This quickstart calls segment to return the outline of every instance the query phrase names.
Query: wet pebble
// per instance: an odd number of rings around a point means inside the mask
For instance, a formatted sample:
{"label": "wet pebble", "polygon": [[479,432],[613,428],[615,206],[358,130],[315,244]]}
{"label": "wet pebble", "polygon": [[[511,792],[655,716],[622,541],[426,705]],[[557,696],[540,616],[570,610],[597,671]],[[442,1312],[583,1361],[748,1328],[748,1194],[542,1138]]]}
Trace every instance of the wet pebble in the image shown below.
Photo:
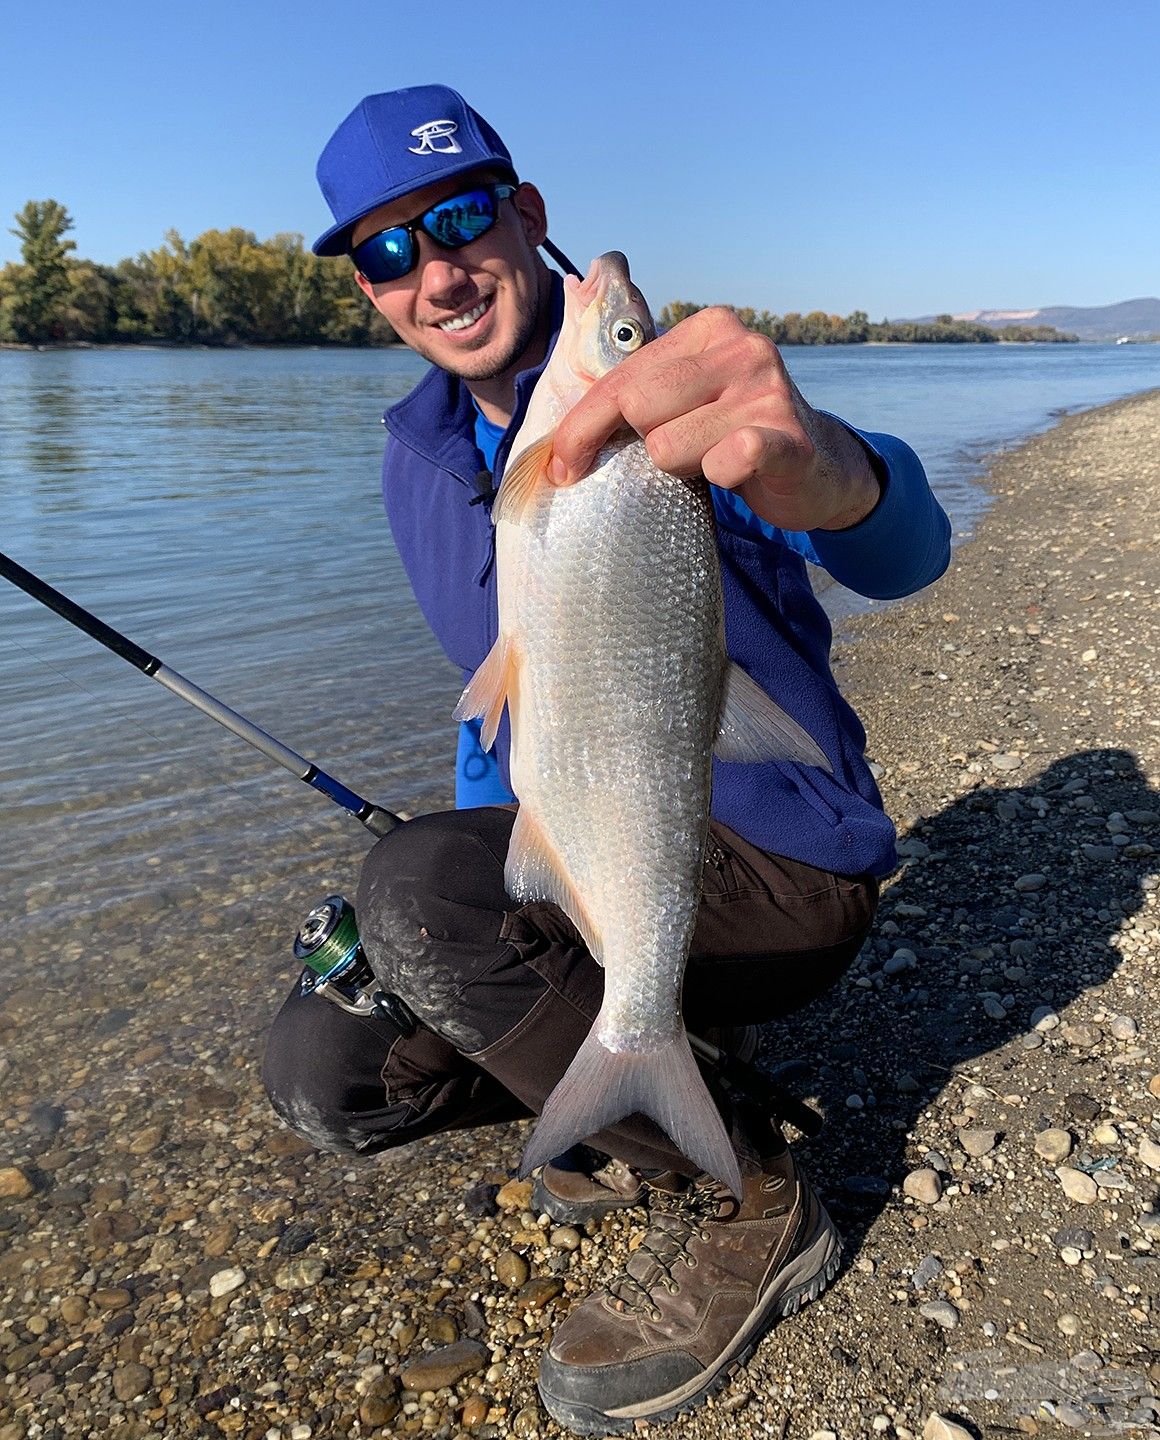
{"label": "wet pebble", "polygon": [[308,1289],[319,1283],[326,1273],[327,1263],[322,1257],[305,1255],[296,1257],[280,1267],[274,1274],[274,1283],[277,1288],[284,1291],[294,1291]]}
{"label": "wet pebble", "polygon": [[507,1250],[497,1257],[494,1268],[497,1277],[501,1283],[510,1289],[517,1289],[528,1280],[530,1268],[526,1259],[515,1251]]}
{"label": "wet pebble", "polygon": [[246,1277],[244,1270],[239,1267],[229,1267],[211,1275],[209,1282],[209,1292],[215,1299],[231,1293],[245,1283]]}
{"label": "wet pebble", "polygon": [[402,1383],[408,1389],[419,1391],[434,1390],[453,1385],[462,1379],[483,1369],[488,1362],[489,1352],[483,1344],[474,1340],[462,1340],[452,1345],[431,1351],[405,1366],[401,1372]]}
{"label": "wet pebble", "polygon": [[115,1369],[112,1378],[112,1388],[117,1399],[126,1403],[139,1397],[149,1389],[151,1382],[151,1373],[144,1365],[137,1363],[130,1363]]}
{"label": "wet pebble", "polygon": [[9,1199],[20,1199],[27,1198],[35,1193],[35,1187],[27,1175],[18,1167],[10,1166],[0,1168],[0,1198]]}
{"label": "wet pebble", "polygon": [[550,1234],[550,1243],[554,1248],[569,1252],[574,1251],[579,1247],[582,1238],[578,1230],[570,1226],[561,1226],[552,1230]]}
{"label": "wet pebble", "polygon": [[371,1429],[386,1425],[399,1414],[401,1403],[399,1396],[400,1386],[398,1378],[392,1375],[383,1375],[373,1381],[361,1401],[359,1407],[359,1418],[362,1424]]}

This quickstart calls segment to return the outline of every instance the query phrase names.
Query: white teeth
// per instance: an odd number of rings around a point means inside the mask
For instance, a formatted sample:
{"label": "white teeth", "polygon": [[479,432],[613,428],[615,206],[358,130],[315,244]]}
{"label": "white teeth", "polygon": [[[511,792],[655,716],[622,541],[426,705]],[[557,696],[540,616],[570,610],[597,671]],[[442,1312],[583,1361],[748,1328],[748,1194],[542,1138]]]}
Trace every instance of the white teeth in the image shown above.
{"label": "white teeth", "polygon": [[470,325],[483,315],[491,301],[485,299],[478,306],[461,316],[445,322],[440,322],[438,328],[444,331],[460,330]]}

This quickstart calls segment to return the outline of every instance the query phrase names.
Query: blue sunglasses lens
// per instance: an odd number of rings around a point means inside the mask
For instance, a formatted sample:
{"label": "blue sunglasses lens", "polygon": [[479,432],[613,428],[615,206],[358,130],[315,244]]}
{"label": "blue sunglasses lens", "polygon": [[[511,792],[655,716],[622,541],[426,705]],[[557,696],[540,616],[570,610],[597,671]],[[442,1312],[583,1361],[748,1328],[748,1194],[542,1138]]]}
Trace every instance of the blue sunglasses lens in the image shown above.
{"label": "blue sunglasses lens", "polygon": [[415,247],[413,239],[407,228],[399,227],[380,232],[363,242],[352,251],[352,257],[357,268],[371,283],[382,283],[406,275],[414,267]]}
{"label": "blue sunglasses lens", "polygon": [[496,223],[499,201],[514,193],[514,187],[505,184],[468,191],[445,199],[427,211],[414,222],[379,232],[353,249],[352,258],[359,271],[372,283],[385,283],[409,274],[416,264],[417,254],[414,232],[420,226],[441,246],[451,249],[463,248],[486,233]]}

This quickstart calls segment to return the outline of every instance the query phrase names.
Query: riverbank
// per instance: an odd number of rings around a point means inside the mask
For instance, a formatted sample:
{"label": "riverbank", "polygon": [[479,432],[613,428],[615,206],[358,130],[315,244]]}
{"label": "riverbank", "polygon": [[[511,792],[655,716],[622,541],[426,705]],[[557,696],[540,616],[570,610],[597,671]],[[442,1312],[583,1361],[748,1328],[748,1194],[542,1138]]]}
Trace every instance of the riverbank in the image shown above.
{"label": "riverbank", "polygon": [[[875,937],[842,987],[789,1024],[763,1030],[763,1062],[801,1061],[793,1086],[827,1114],[826,1129],[799,1153],[847,1237],[847,1263],[829,1293],[778,1327],[710,1405],[654,1433],[665,1437],[918,1435],[930,1410],[963,1415],[981,1431],[1144,1430],[1157,1387],[1160,1092],[1156,992],[1160,742],[1149,699],[1160,657],[1156,596],[1160,588],[1160,393],[1071,417],[991,465],[994,504],[946,577],[926,595],[852,620],[836,660],[838,679],[863,716],[888,805],[903,833],[904,866],[886,889]],[[102,907],[87,931],[38,929],[38,961],[0,1003],[5,1094],[0,1215],[0,1440],[33,1434],[294,1437],[408,1433],[447,1437],[558,1434],[535,1400],[535,1357],[567,1305],[616,1271],[641,1217],[605,1221],[595,1235],[541,1225],[507,1181],[523,1138],[518,1127],[441,1137],[361,1165],[309,1149],[273,1121],[259,1084],[261,1041],[286,976],[287,893],[325,893],[337,880],[329,861],[287,867],[298,840],[277,834],[244,875],[221,873],[212,899],[160,870],[148,897]]]}

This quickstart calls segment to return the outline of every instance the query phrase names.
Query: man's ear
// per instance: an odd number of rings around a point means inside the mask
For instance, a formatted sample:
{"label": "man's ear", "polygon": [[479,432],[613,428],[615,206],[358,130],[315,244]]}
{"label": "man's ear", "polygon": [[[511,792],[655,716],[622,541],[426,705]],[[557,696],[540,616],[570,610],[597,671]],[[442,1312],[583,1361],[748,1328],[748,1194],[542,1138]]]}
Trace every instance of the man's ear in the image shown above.
{"label": "man's ear", "polygon": [[528,182],[522,182],[512,198],[512,202],[521,218],[528,241],[534,247],[538,247],[547,235],[547,223],[545,202],[537,187]]}
{"label": "man's ear", "polygon": [[374,287],[370,281],[356,268],[354,273],[357,285],[371,302],[374,303],[375,299]]}

